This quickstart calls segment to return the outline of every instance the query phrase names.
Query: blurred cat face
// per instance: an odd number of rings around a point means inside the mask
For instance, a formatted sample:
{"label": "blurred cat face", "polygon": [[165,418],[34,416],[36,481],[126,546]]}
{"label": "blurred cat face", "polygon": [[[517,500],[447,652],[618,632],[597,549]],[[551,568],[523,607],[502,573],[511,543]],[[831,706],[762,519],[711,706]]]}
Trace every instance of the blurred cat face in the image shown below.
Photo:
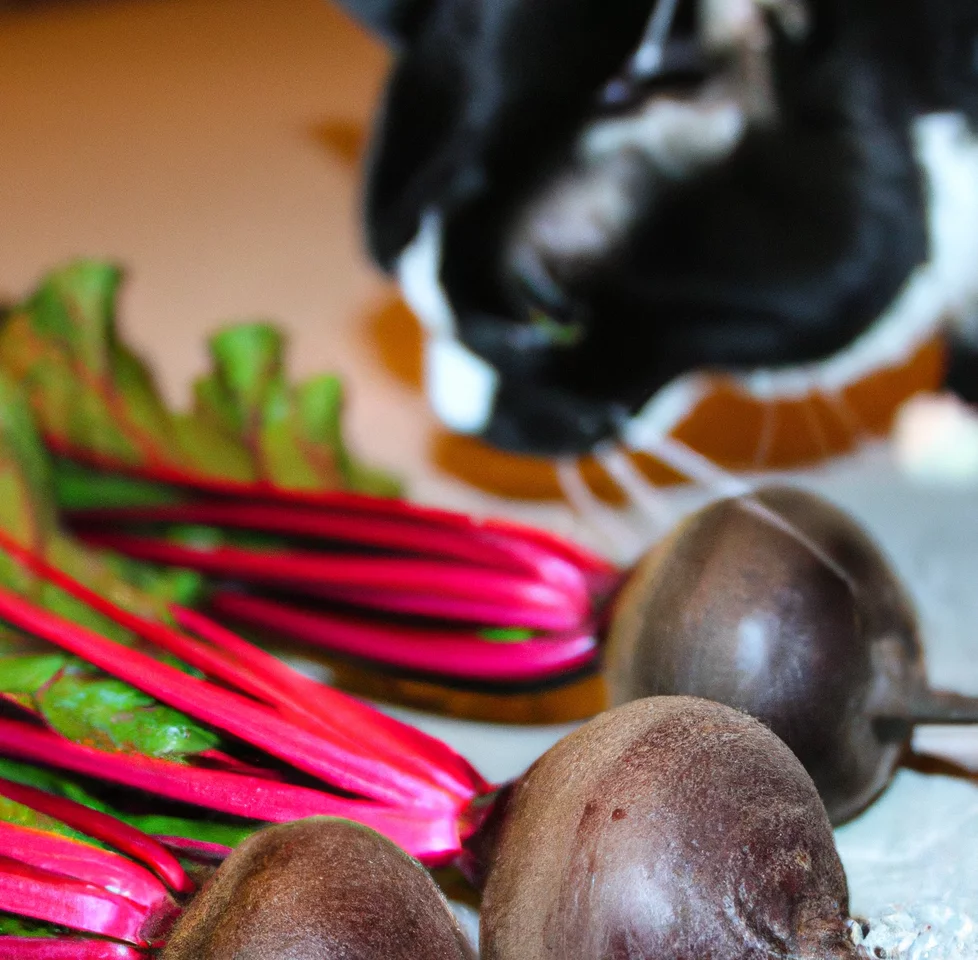
{"label": "blurred cat face", "polygon": [[[427,381],[433,407],[448,426],[509,450],[547,455],[583,453],[612,438],[639,443],[644,432],[666,430],[679,413],[693,370],[734,371],[750,390],[759,369],[788,378],[856,375],[875,362],[866,332],[908,354],[941,318],[947,306],[934,297],[908,311],[908,293],[933,254],[933,126],[922,125],[915,64],[902,60],[879,23],[886,12],[897,34],[915,24],[909,1],[667,0],[607,4],[589,0],[444,0],[433,6],[405,48],[393,76],[373,153],[366,211],[371,245],[378,262],[396,272],[408,300],[428,330]],[[978,158],[960,160],[978,185]],[[973,139],[964,134],[960,147],[974,151]]]}

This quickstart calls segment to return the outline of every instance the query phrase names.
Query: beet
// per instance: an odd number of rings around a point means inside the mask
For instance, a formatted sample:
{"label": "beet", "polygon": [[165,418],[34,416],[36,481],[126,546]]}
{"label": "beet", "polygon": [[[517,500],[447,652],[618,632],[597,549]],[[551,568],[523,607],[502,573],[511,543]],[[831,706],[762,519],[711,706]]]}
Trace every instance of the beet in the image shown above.
{"label": "beet", "polygon": [[769,488],[715,503],[692,517],[638,565],[616,601],[610,624],[606,666],[612,702],[621,703],[644,696],[686,694],[726,703],[761,720],[789,745],[815,781],[833,824],[847,821],[872,801],[888,784],[918,722],[978,722],[978,700],[929,689],[913,605],[880,550],[852,518],[816,495],[793,488]]}
{"label": "beet", "polygon": [[483,960],[687,960],[695,957],[728,960],[840,960],[862,956],[851,938],[846,877],[835,849],[831,827],[813,782],[787,747],[759,722],[720,704],[686,697],[640,699],[599,716],[554,746],[518,782],[509,797],[483,899],[481,938]]}
{"label": "beet", "polygon": [[474,956],[440,890],[422,866],[381,835],[347,820],[314,818],[268,828],[247,839],[224,863],[178,923],[160,960],[369,960],[474,960]]}

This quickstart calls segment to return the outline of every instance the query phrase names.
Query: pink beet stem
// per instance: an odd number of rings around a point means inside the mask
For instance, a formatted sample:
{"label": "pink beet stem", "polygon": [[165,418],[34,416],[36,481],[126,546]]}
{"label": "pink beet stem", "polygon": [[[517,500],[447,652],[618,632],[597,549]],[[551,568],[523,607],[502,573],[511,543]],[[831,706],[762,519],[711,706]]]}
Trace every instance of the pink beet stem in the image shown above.
{"label": "pink beet stem", "polygon": [[150,946],[153,929],[164,921],[164,916],[151,914],[146,908],[90,883],[76,880],[0,856],[0,903],[7,912],[142,946]]}
{"label": "pink beet stem", "polygon": [[559,584],[576,584],[579,590],[583,589],[583,579],[580,569],[560,555],[542,548],[532,541],[492,530],[471,520],[469,528],[447,528],[410,518],[396,518],[344,513],[283,504],[243,503],[212,500],[150,507],[98,508],[69,513],[69,522],[82,529],[110,529],[129,524],[198,524],[313,539],[466,563],[512,573],[542,575]]}
{"label": "pink beet stem", "polygon": [[383,663],[402,669],[489,682],[528,682],[561,675],[584,667],[596,660],[599,646],[592,632],[586,632],[554,638],[546,637],[509,644],[490,642],[476,636],[447,631],[424,630],[388,624],[378,626],[370,622],[319,611],[309,612],[268,599],[229,591],[216,591],[210,602],[216,614],[278,633],[333,652]]}
{"label": "pink beet stem", "polygon": [[377,830],[429,865],[450,861],[461,849],[456,811],[437,811],[409,806],[398,808],[367,801],[344,799],[313,789],[212,770],[201,770],[178,763],[131,754],[112,753],[77,744],[63,737],[22,722],[0,719],[0,755],[44,764],[218,812],[260,821],[283,822],[314,816],[334,816],[356,821]]}
{"label": "pink beet stem", "polygon": [[201,492],[230,498],[319,505],[323,503],[331,504],[333,498],[347,496],[333,491],[308,491],[283,488],[267,480],[243,481],[214,477],[163,463],[149,465],[127,463],[73,444],[65,438],[46,431],[44,438],[46,446],[57,455],[102,471],[180,487],[190,492]]}
{"label": "pink beet stem", "polygon": [[[151,621],[119,607],[0,533],[0,545],[34,572],[134,633],[240,690],[265,700],[270,707],[288,706],[296,719],[305,722],[311,717],[315,724],[312,732],[337,737],[359,753],[371,746],[374,754],[395,768],[410,771],[458,798],[468,799],[488,786],[475,770],[444,744],[390,718],[322,684],[314,683],[262,650],[196,614],[183,610],[184,619],[193,622],[203,639],[217,647],[216,651],[162,623]],[[268,777],[270,773],[255,774]]]}
{"label": "pink beet stem", "polygon": [[511,538],[505,533],[486,523],[479,531],[484,542],[505,544],[510,555],[521,558],[525,564],[534,574],[552,585],[565,590],[570,596],[579,597],[583,605],[589,605],[591,601],[589,594],[588,572],[582,571],[581,567],[556,553],[543,549],[530,538]]}
{"label": "pink beet stem", "polygon": [[[451,563],[405,558],[348,556],[332,557],[297,551],[257,551],[232,546],[198,549],[148,537],[101,532],[82,534],[82,539],[92,545],[107,548],[147,561],[190,568],[204,573],[306,591],[335,598],[369,596],[388,609],[407,609],[432,617],[454,617],[492,624],[547,630],[571,630],[589,615],[588,601],[544,582],[497,571],[460,567]],[[390,606],[383,600],[388,596],[393,598]]]}
{"label": "pink beet stem", "polygon": [[0,795],[60,821],[70,827],[95,839],[112,846],[149,867],[174,890],[181,893],[191,892],[195,886],[176,859],[160,844],[144,833],[106,814],[96,811],[69,799],[53,795],[41,790],[0,778]]}
{"label": "pink beet stem", "polygon": [[[119,607],[53,568],[40,570],[42,564],[31,562],[32,568],[44,574],[48,579],[100,612],[158,646],[176,655],[191,665],[243,692],[262,700],[281,714],[283,706],[291,706],[291,716],[311,733],[345,745],[346,749],[362,755],[369,748],[377,760],[384,760],[392,769],[399,770],[411,776],[418,776],[435,786],[439,781],[420,759],[404,753],[404,743],[398,743],[393,750],[378,749],[374,739],[365,737],[363,729],[341,723],[323,710],[311,712],[292,702],[280,683],[274,683],[268,662],[260,669],[252,669],[239,652],[232,658],[220,650],[215,650],[163,624],[145,619]],[[210,757],[227,767],[239,766],[238,771],[267,777],[275,774],[244,769],[245,765],[229,757],[217,757],[218,751],[209,751]],[[463,788],[461,792],[457,788],[452,792],[471,797],[471,789]],[[317,692],[319,701],[324,699],[321,686]]]}
{"label": "pink beet stem", "polygon": [[619,569],[606,559],[576,543],[539,528],[529,526],[498,518],[490,518],[484,522],[485,529],[534,544],[541,549],[552,553],[588,574],[600,577],[615,577],[619,575]]}
{"label": "pink beet stem", "polygon": [[526,629],[547,632],[563,632],[579,629],[589,618],[577,614],[567,615],[567,611],[550,611],[532,610],[517,602],[509,606],[484,603],[477,597],[458,599],[451,597],[402,592],[366,587],[335,587],[326,584],[304,590],[307,597],[340,602],[370,610],[375,610],[472,625],[505,629]]}
{"label": "pink beet stem", "polygon": [[262,501],[293,506],[301,505],[318,509],[372,517],[398,519],[440,527],[467,530],[474,524],[490,527],[510,537],[530,540],[587,571],[614,575],[615,569],[608,561],[583,547],[544,531],[509,521],[495,519],[476,521],[464,514],[414,503],[404,500],[343,491],[311,491],[282,488],[267,481],[245,482],[214,478],[167,466],[148,467],[123,463],[73,445],[48,433],[45,438],[49,447],[61,456],[106,471],[170,484],[200,493],[208,493],[233,500]]}
{"label": "pink beet stem", "polygon": [[210,749],[193,754],[192,762],[196,766],[202,768],[212,768],[261,778],[277,782],[284,782],[288,778],[280,771],[261,767],[245,762],[222,751],[214,749]]}
{"label": "pink beet stem", "polygon": [[5,960],[146,960],[148,955],[143,951],[130,945],[100,940],[64,937],[56,938],[22,937],[12,937],[0,936],[0,956]]}
{"label": "pink beet stem", "polygon": [[465,759],[441,741],[387,715],[347,694],[308,678],[268,653],[196,611],[174,606],[173,613],[181,627],[194,633],[233,657],[238,662],[274,680],[282,694],[297,709],[314,712],[318,716],[337,724],[360,730],[365,737],[406,759],[418,752],[432,779],[460,798],[467,799],[486,791],[490,785]]}
{"label": "pink beet stem", "polygon": [[[433,787],[438,783],[429,770],[418,758],[403,754],[403,743],[395,750],[376,749],[374,739],[364,736],[365,731],[331,720],[325,712],[311,712],[293,704],[281,685],[274,682],[269,671],[252,670],[247,663],[206,646],[164,625],[141,618],[113,605],[96,594],[81,587],[63,576],[52,575],[50,579],[114,620],[208,674],[262,700],[283,716],[282,706],[291,707],[289,718],[315,736],[325,738],[358,755],[371,752],[375,759],[408,776],[419,777]],[[213,760],[226,769],[237,768],[237,772],[266,777],[276,777],[272,772],[256,770],[217,751],[207,751],[202,759]],[[471,790],[458,795],[471,796]]]}
{"label": "pink beet stem", "polygon": [[388,516],[408,518],[414,521],[461,530],[470,530],[474,527],[484,531],[491,531],[512,541],[535,544],[539,548],[563,559],[585,572],[604,575],[615,574],[616,568],[609,561],[577,544],[538,528],[495,517],[476,519],[464,514],[414,503],[401,499],[384,498],[354,493],[334,493],[321,496],[318,506],[377,516]]}
{"label": "pink beet stem", "polygon": [[[251,664],[240,654],[229,656],[165,626],[141,619],[120,610],[117,620],[210,675],[264,701],[280,715],[314,735],[342,745],[357,755],[370,755],[374,761],[457,797],[469,799],[473,794],[472,780],[463,781],[433,768],[431,763],[405,749],[404,739],[377,735],[362,718],[356,718],[348,711],[345,723],[337,695],[327,707],[328,687],[310,684],[305,697],[297,696],[298,685],[292,689],[277,679],[278,672],[273,666],[289,671],[287,667],[270,655],[264,655],[264,665]],[[208,751],[204,758],[214,760],[225,768],[252,775],[277,778],[272,772],[256,770],[217,751]],[[103,604],[93,603],[99,609],[103,609]]]}
{"label": "pink beet stem", "polygon": [[103,887],[142,907],[156,909],[170,902],[169,894],[159,879],[143,867],[117,854],[78,840],[30,827],[0,821],[0,848],[4,856],[43,870]]}
{"label": "pink beet stem", "polygon": [[108,640],[94,632],[31,605],[9,591],[0,589],[0,616],[18,628],[61,647],[178,710],[225,731],[341,789],[383,801],[445,807],[455,802],[439,789],[349,748],[337,738],[320,737],[285,719],[272,710],[245,697],[186,674],[139,651]]}
{"label": "pink beet stem", "polygon": [[186,860],[207,865],[218,865],[231,854],[232,848],[221,844],[180,837],[166,836],[156,836],[157,841]]}

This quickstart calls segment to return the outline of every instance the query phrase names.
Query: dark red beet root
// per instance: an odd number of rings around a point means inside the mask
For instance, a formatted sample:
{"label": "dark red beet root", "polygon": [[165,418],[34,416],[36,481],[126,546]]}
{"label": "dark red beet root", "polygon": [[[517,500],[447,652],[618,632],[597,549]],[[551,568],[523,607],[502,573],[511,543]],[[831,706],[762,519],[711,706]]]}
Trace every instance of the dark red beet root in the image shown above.
{"label": "dark red beet root", "polygon": [[268,828],[246,840],[225,862],[178,923],[160,960],[476,960],[441,892],[422,866],[385,838],[368,829],[344,820],[317,818]]}
{"label": "dark red beet root", "polygon": [[973,722],[978,720],[978,700],[929,690],[912,603],[876,545],[849,516],[820,498],[798,489],[773,488],[715,503],[694,516],[638,566],[617,601],[609,633],[607,671],[613,702],[621,703],[644,696],[686,694],[723,702],[760,719],[790,746],[814,779],[833,823],[843,822],[862,810],[888,783],[917,722]]}
{"label": "dark red beet root", "polygon": [[485,891],[482,915],[482,957],[487,960],[847,960],[863,955],[851,940],[846,879],[834,845],[830,824],[812,781],[787,747],[759,722],[722,705],[686,697],[639,700],[599,716],[555,746],[513,788]]}

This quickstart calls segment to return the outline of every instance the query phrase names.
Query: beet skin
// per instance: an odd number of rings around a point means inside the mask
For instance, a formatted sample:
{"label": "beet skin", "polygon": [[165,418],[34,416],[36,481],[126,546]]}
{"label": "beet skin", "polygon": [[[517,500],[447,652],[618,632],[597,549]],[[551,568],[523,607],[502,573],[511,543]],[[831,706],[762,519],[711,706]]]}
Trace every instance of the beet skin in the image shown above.
{"label": "beet skin", "polygon": [[814,779],[833,823],[845,822],[866,807],[887,785],[912,734],[914,721],[938,706],[928,688],[915,610],[879,548],[851,517],[821,498],[796,488],[770,488],[712,504],[693,516],[639,564],[617,600],[609,632],[606,667],[613,703],[650,696],[691,695],[725,703],[760,719],[788,744]]}
{"label": "beet skin", "polygon": [[824,808],[809,776],[785,744],[757,721],[719,704],[684,696],[638,700],[599,716],[549,750],[515,786],[509,802],[483,897],[482,960],[852,960],[861,955],[850,936],[847,885]]}
{"label": "beet skin", "polygon": [[268,828],[247,839],[224,863],[178,923],[160,960],[475,960],[441,891],[421,865],[382,836],[364,827],[343,820],[316,818]]}

